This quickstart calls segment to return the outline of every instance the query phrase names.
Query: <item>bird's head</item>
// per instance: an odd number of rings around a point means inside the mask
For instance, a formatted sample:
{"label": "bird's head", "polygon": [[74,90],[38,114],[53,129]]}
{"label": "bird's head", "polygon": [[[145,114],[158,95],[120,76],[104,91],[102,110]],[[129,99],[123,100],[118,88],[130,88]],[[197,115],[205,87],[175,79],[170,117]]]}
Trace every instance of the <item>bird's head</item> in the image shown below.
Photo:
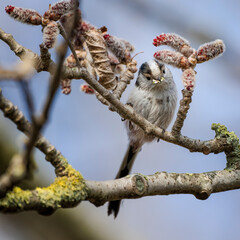
{"label": "bird's head", "polygon": [[149,90],[157,88],[161,88],[168,84],[169,81],[172,81],[172,75],[169,69],[162,63],[158,62],[159,61],[152,59],[154,60],[149,60],[149,61],[142,64],[139,70],[138,77],[136,81],[136,86],[141,88],[144,89],[149,89]]}

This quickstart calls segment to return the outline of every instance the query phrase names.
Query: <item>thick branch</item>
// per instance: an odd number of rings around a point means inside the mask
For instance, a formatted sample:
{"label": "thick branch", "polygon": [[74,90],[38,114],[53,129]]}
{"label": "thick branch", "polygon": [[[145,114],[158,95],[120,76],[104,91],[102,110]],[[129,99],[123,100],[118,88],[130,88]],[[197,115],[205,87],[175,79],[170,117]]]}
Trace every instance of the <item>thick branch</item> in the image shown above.
{"label": "thick branch", "polygon": [[85,181],[77,171],[68,166],[68,176],[58,177],[53,184],[46,188],[37,188],[33,191],[25,190],[16,187],[3,198],[0,202],[0,211],[7,212],[17,212],[29,210],[35,210],[42,214],[50,214],[60,207],[66,208],[76,206],[80,201],[85,200],[89,201],[95,205],[100,206],[109,201],[124,199],[133,199],[148,196],[162,195],[179,194],[193,194],[197,199],[204,200],[214,193],[232,190],[240,188],[240,170],[229,171],[228,170],[209,172],[197,174],[183,173],[182,174],[174,173],[158,172],[153,175],[147,176],[139,174],[135,174],[119,179],[107,181]]}
{"label": "thick branch", "polygon": [[66,208],[73,207],[80,203],[80,201],[85,200],[87,193],[87,189],[83,178],[80,173],[75,170],[68,164],[67,169],[68,174],[65,176],[55,178],[55,182],[48,187],[42,188],[37,188],[34,190],[23,190],[18,187],[14,187],[13,191],[7,193],[7,194],[4,198],[0,200],[0,211],[5,213],[14,212],[14,213],[23,211],[32,210],[38,211],[41,214],[45,215],[49,215],[53,213],[56,209],[61,208]]}
{"label": "thick branch", "polygon": [[100,182],[92,181],[85,181],[89,191],[86,201],[88,200],[97,206],[101,206],[108,201],[118,200],[126,198],[130,199],[135,198],[139,198],[147,196],[177,194],[193,194],[197,199],[204,200],[208,198],[211,193],[221,192],[240,188],[240,171],[238,170],[232,171],[225,170],[221,171],[217,171],[198,174],[181,173],[183,174],[174,173],[159,172],[149,176],[145,176],[138,174],[134,174],[120,179]]}

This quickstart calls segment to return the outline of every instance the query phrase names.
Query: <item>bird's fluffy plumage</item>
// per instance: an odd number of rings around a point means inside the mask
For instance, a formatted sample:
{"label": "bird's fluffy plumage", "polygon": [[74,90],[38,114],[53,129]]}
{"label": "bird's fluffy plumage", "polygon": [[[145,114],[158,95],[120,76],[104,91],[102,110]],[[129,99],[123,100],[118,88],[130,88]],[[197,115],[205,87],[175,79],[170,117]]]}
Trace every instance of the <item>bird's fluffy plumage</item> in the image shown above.
{"label": "bird's fluffy plumage", "polygon": [[[177,89],[170,70],[163,64],[155,60],[151,60],[141,65],[135,87],[130,94],[127,103],[140,115],[145,118],[151,123],[165,130],[171,122],[175,111],[177,100]],[[145,142],[151,142],[157,138],[145,135],[144,131],[138,126],[126,119],[125,123],[129,138],[129,146],[116,178],[123,177],[129,174],[137,154]],[[109,202],[108,214],[114,213],[115,218],[117,216],[120,206],[120,200],[116,201]],[[124,174],[120,174],[121,169],[124,169]]]}

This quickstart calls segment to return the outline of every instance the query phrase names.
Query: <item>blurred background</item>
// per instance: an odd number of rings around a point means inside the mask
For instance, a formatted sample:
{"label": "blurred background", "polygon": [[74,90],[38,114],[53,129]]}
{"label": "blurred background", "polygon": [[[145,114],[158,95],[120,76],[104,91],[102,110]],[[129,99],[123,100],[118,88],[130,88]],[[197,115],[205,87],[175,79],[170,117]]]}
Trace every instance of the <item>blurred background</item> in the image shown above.
{"label": "blurred background", "polygon": [[[190,110],[182,131],[185,136],[205,140],[213,138],[215,133],[211,130],[211,123],[221,123],[240,136],[240,114],[238,106],[240,99],[240,70],[239,66],[240,48],[239,14],[240,4],[237,0],[222,1],[160,0],[81,0],[81,8],[84,19],[98,27],[106,26],[110,34],[126,39],[134,45],[137,52],[145,51],[136,57],[139,66],[145,61],[150,60],[157,49],[152,44],[153,38],[162,33],[174,32],[188,39],[195,48],[204,43],[220,38],[226,43],[226,51],[222,57],[196,66],[197,80]],[[141,240],[156,239],[166,240],[177,239],[182,240],[219,239],[239,239],[240,229],[240,216],[239,212],[240,190],[211,195],[206,201],[197,200],[192,195],[179,195],[148,197],[136,200],[125,200],[117,219],[107,216],[107,203],[99,209],[87,202],[83,202],[77,208],[60,210],[50,217],[40,216],[36,213],[24,213],[12,215],[0,215],[0,239],[137,239]],[[119,116],[98,102],[94,96],[86,95],[80,91],[81,79],[72,82],[72,93],[66,97],[59,90],[48,124],[43,133],[56,148],[60,150],[74,168],[80,171],[87,180],[108,180],[114,178],[126,149],[128,141],[126,132]],[[206,156],[199,153],[191,153],[184,148],[161,141],[143,146],[132,171],[144,174],[152,174],[158,171],[177,172],[204,172],[224,169],[226,162],[224,154]],[[0,0],[0,27],[5,31],[12,34],[20,44],[38,53],[42,37],[40,26],[31,26],[14,21],[4,11],[5,5],[12,5],[35,9],[42,14],[48,7],[49,1],[14,0]],[[10,151],[22,151],[24,136],[16,130],[15,126],[0,113],[0,134],[2,149]],[[43,72],[35,75],[31,81],[31,86],[38,112],[40,111],[46,94],[49,74]],[[43,155],[36,149],[35,153],[38,169],[33,181],[45,185],[50,184],[54,178],[54,170],[44,159]],[[1,81],[0,86],[3,90],[3,94],[27,114],[22,94],[17,83],[9,81]],[[19,61],[4,42],[0,41],[0,65],[9,68],[13,67]],[[180,101],[182,87],[180,70],[171,68],[178,88]],[[124,103],[134,84],[134,80],[121,99]]]}

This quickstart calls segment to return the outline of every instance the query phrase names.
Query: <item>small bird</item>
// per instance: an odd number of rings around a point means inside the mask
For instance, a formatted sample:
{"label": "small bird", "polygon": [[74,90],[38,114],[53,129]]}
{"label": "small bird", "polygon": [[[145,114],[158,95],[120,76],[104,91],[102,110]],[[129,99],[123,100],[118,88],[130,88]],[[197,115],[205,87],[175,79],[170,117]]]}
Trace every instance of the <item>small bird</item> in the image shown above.
{"label": "small bird", "polygon": [[[151,123],[165,130],[171,122],[176,108],[177,98],[177,89],[170,70],[163,64],[154,59],[142,64],[139,70],[137,79],[135,84],[135,88],[131,92],[127,102],[135,111],[137,113],[146,119]],[[135,159],[144,143],[156,140],[155,137],[146,135],[141,128],[130,121],[126,119],[125,123],[129,139],[129,144],[125,155],[119,170],[115,179],[121,178],[129,174],[133,165]],[[120,207],[121,200],[117,200],[115,201],[110,201],[108,207],[108,215],[114,214],[115,219],[117,217]]]}

